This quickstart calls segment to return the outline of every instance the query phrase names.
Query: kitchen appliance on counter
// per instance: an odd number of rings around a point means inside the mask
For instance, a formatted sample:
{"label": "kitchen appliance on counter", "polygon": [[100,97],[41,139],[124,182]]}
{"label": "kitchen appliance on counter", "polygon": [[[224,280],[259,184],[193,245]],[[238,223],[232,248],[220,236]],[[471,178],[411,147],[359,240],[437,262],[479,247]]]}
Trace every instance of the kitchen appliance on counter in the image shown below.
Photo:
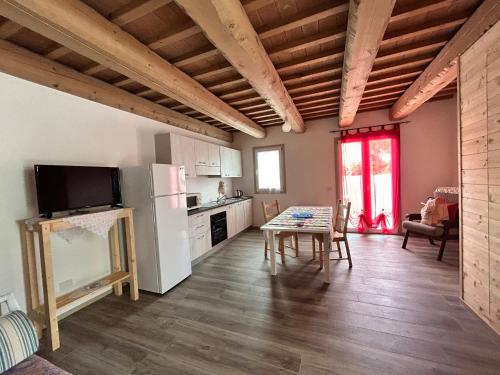
{"label": "kitchen appliance on counter", "polygon": [[235,197],[243,197],[243,191],[241,190],[235,190]]}
{"label": "kitchen appliance on counter", "polygon": [[211,241],[212,247],[223,241],[227,239],[227,220],[226,211],[223,211],[216,214],[210,215],[211,235]]}
{"label": "kitchen appliance on counter", "polygon": [[139,288],[151,292],[163,294],[191,275],[191,261],[189,243],[189,234],[187,210],[186,187],[184,167],[165,164],[152,164],[146,167],[123,168],[124,200],[128,206],[135,208],[135,231],[137,247],[137,271]]}
{"label": "kitchen appliance on counter", "polygon": [[193,210],[201,207],[202,205],[201,198],[201,194],[199,193],[187,193],[186,197],[187,207],[188,210]]}

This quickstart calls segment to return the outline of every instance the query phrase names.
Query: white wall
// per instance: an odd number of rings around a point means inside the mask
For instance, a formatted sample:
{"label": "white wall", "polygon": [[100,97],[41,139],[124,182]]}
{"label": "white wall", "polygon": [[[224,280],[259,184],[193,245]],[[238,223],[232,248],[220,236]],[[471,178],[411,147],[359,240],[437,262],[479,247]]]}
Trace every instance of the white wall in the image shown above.
{"label": "white wall", "polygon": [[[235,180],[234,187],[254,196],[254,225],[261,225],[263,221],[260,204],[262,200],[278,199],[283,207],[299,204],[334,204],[337,194],[336,177],[336,156],[334,150],[334,139],[338,134],[333,134],[329,131],[338,129],[338,119],[336,117],[305,122],[307,131],[303,134],[283,133],[280,127],[268,128],[268,136],[263,139],[256,139],[241,133],[236,134],[234,142],[235,148],[241,149],[243,154],[243,178]],[[458,168],[457,149],[456,99],[451,99],[426,103],[406,119],[411,123],[401,125],[400,137],[401,147],[401,214],[420,211],[420,202],[433,193],[436,186],[456,186],[458,182],[457,173]],[[285,144],[285,159],[287,192],[283,194],[255,194],[254,187],[253,147],[270,145]],[[381,124],[389,122],[387,110],[358,113],[353,127]]]}
{"label": "white wall", "polygon": [[[221,144],[214,139],[186,131],[60,92],[0,73],[0,229],[0,294],[13,291],[24,308],[25,297],[22,255],[19,230],[16,221],[37,215],[33,164],[39,163],[108,166],[124,167],[154,162],[154,134],[172,131]],[[68,245],[55,234],[52,238],[55,268],[55,289],[60,293],[81,285],[110,272],[108,241],[91,234],[87,234]],[[198,178],[188,182],[188,191],[205,189],[205,195],[211,194],[214,184],[216,197],[218,179]],[[228,191],[232,191],[231,180],[225,179]],[[72,281],[63,286],[58,285],[68,280]]]}

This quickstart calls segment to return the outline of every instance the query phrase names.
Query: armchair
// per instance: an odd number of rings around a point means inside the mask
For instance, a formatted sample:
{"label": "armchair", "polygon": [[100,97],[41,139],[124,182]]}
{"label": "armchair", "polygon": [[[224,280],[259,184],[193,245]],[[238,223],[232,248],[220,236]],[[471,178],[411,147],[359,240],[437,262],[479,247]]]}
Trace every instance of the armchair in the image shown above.
{"label": "armchair", "polygon": [[406,220],[404,220],[402,225],[406,232],[402,247],[404,250],[406,248],[410,233],[428,237],[431,244],[434,244],[434,240],[437,240],[441,242],[437,260],[441,261],[447,241],[451,239],[459,239],[458,230],[459,225],[458,216],[458,211],[454,219],[444,221],[438,225],[429,225],[419,222],[422,218],[420,214],[413,213],[406,216]]}

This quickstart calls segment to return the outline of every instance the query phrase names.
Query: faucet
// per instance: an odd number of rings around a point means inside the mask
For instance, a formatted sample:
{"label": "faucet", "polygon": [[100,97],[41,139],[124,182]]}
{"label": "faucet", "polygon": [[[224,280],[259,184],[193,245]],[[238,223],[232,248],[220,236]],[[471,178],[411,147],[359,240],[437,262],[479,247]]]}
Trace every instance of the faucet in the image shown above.
{"label": "faucet", "polygon": [[223,195],[219,196],[216,201],[218,203],[225,201],[227,197],[226,196],[224,193]]}

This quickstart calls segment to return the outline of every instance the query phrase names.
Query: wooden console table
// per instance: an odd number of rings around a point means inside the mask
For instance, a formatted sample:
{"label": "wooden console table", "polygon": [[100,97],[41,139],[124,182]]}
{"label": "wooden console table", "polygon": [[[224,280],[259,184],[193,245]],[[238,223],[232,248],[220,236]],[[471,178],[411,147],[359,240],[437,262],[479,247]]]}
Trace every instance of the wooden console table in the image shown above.
{"label": "wooden console table", "polygon": [[[29,286],[32,318],[37,323],[46,325],[49,345],[53,351],[60,347],[60,343],[57,313],[59,309],[88,295],[104,289],[111,285],[115,295],[122,295],[122,283],[128,280],[130,287],[130,300],[138,300],[139,296],[138,288],[133,216],[133,209],[129,208],[118,209],[117,222],[111,227],[110,232],[112,272],[109,276],[103,278],[93,283],[56,298],[54,287],[53,261],[50,238],[50,233],[74,228],[74,226],[60,218],[37,221],[31,225],[23,224],[22,228],[25,239]],[[128,263],[128,272],[122,271],[119,244],[118,219],[123,219],[125,223],[126,235],[126,244]],[[44,304],[40,305],[34,241],[37,232],[39,242],[43,289],[44,293]],[[96,283],[97,287],[91,287]]]}

